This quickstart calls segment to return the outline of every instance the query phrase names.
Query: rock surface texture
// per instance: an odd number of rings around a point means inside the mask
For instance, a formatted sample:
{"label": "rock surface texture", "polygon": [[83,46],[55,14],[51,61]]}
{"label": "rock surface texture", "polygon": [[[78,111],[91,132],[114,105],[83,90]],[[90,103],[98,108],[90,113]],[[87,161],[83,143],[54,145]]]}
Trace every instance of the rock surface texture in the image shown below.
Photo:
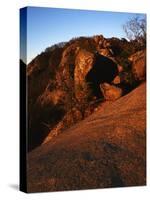
{"label": "rock surface texture", "polygon": [[[100,35],[91,37],[81,37],[73,39],[68,42],[58,44],[48,48],[29,63],[27,68],[28,92],[28,151],[32,150],[54,136],[58,135],[67,128],[84,119],[92,113],[100,103],[106,100],[109,101],[116,100],[123,95],[128,93],[140,84],[144,79],[146,71],[144,50],[135,53],[134,44],[124,39],[111,38],[107,39]],[[129,62],[128,57],[130,56],[131,61]]]}
{"label": "rock surface texture", "polygon": [[28,185],[27,190],[30,192],[73,190],[95,188],[117,187],[145,185],[146,183],[146,155],[145,157],[146,149],[146,102],[146,85],[143,83],[131,92],[124,96],[113,102],[107,101],[102,104],[93,114],[64,131],[63,134],[59,135],[53,140],[35,149],[28,154],[28,166],[27,175]]}
{"label": "rock surface texture", "polygon": [[111,101],[112,101],[116,100],[122,96],[122,89],[117,87],[113,85],[111,85],[107,83],[102,83],[104,84],[100,84],[100,88],[105,99]]}
{"label": "rock surface texture", "polygon": [[132,63],[132,71],[136,80],[142,81],[146,79],[146,51],[142,51],[144,50],[140,51],[139,51],[129,57],[129,59]]}

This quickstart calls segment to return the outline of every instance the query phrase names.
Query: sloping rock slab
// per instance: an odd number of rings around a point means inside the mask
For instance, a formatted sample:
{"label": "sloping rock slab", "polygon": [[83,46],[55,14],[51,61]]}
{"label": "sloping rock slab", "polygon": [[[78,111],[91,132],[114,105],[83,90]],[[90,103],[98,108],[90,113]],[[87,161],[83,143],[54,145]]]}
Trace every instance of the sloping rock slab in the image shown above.
{"label": "sloping rock slab", "polygon": [[98,188],[118,187],[129,186],[137,186],[146,184],[146,135],[146,93],[145,84],[143,84],[127,95],[122,97],[114,102],[106,102],[94,113],[89,117],[68,129],[63,133],[48,143],[37,148],[28,154],[28,169],[27,173],[28,187],[28,192],[54,191],[71,190]]}

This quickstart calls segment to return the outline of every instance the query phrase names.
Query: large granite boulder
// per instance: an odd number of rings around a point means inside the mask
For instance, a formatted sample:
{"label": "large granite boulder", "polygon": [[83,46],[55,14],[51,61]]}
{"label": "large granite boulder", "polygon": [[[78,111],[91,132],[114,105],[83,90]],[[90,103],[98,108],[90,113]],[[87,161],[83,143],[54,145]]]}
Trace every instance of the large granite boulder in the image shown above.
{"label": "large granite boulder", "polygon": [[113,101],[121,97],[122,95],[122,89],[116,86],[108,84],[109,83],[102,83],[104,84],[100,84],[100,88],[105,99],[106,100]]}

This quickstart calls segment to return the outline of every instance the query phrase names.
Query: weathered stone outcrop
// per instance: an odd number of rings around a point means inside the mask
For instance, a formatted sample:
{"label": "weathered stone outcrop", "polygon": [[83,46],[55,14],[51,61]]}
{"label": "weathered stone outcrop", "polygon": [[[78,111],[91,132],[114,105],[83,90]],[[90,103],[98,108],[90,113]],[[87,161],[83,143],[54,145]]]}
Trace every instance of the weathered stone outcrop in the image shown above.
{"label": "weathered stone outcrop", "polygon": [[129,57],[129,59],[132,63],[132,72],[136,80],[142,81],[146,79],[146,51],[142,51],[144,50],[140,51],[139,51]]}
{"label": "weathered stone outcrop", "polygon": [[106,49],[108,48],[104,49],[100,49],[98,50],[99,54],[104,55],[102,56],[106,56],[112,59],[113,61],[113,53],[111,49]]}
{"label": "weathered stone outcrop", "polygon": [[[56,129],[63,130],[59,127],[68,127],[74,123],[65,120],[61,124],[61,120],[66,119],[73,108],[78,108],[84,117],[88,115],[87,113],[91,113],[90,103],[95,99],[105,99],[113,100],[119,98],[121,95],[122,81],[123,79],[120,74],[124,71],[124,66],[117,61],[122,60],[121,53],[127,44],[128,49],[132,46],[130,43],[115,38],[111,39],[107,39],[100,35],[92,37],[84,37],[76,38],[62,45],[55,45],[39,55],[27,66],[28,93],[29,133],[28,139],[29,151],[41,144],[50,132]],[[137,60],[137,55],[133,57],[132,71],[138,80],[143,80],[145,75],[144,60],[143,62],[144,54],[138,54],[141,59]],[[81,119],[79,115],[76,116],[75,111],[74,113],[75,117]],[[109,90],[103,86],[109,85]],[[99,88],[101,83],[103,87]],[[110,84],[116,85],[114,87]],[[127,73],[125,72],[125,78]],[[79,120],[77,119],[74,122]]]}
{"label": "weathered stone outcrop", "polygon": [[103,49],[110,48],[111,44],[106,38],[105,39],[103,35],[97,35],[93,37],[94,40],[99,49]]}
{"label": "weathered stone outcrop", "polygon": [[90,52],[83,49],[81,49],[78,53],[76,57],[75,64],[74,76],[75,92],[76,98],[81,99],[83,95],[86,95],[88,91],[86,90],[84,91],[85,86],[86,82],[86,76],[91,69],[92,69],[94,62],[94,54]]}
{"label": "weathered stone outcrop", "polygon": [[106,100],[113,101],[121,97],[123,92],[122,93],[122,89],[116,86],[108,84],[109,83],[102,83],[104,84],[100,84],[100,88],[105,99]]}

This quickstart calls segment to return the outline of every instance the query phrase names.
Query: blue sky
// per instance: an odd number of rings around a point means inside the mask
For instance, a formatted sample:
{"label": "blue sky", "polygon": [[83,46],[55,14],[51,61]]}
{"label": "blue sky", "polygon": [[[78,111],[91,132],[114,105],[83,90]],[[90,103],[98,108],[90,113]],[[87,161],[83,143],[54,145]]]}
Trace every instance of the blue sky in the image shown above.
{"label": "blue sky", "polygon": [[27,10],[27,63],[29,63],[32,59],[43,51],[48,47],[54,44],[61,42],[69,41],[71,38],[81,36],[91,36],[99,34],[103,34],[105,38],[106,37],[126,37],[124,32],[122,28],[122,25],[131,18],[137,14],[129,13],[110,12],[96,11],[76,10],[64,9],[50,8],[32,7],[28,7]]}

